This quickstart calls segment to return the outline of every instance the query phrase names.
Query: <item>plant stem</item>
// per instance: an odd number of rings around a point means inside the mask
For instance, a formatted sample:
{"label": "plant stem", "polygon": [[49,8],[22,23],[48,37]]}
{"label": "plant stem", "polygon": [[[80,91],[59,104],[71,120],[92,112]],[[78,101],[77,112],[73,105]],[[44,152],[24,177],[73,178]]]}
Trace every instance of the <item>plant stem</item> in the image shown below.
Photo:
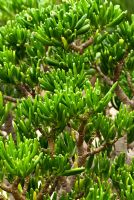
{"label": "plant stem", "polygon": [[93,38],[89,38],[88,40],[83,43],[79,46],[78,46],[73,42],[74,43],[70,44],[70,48],[75,51],[81,53],[79,54],[83,54],[84,50],[84,49],[93,44],[94,40]]}

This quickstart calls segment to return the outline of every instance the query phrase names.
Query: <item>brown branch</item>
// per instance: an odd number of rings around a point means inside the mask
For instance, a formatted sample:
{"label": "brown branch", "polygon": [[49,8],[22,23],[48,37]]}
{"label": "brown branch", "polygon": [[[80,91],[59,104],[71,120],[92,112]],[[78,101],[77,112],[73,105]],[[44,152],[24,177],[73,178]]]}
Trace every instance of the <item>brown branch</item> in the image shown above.
{"label": "brown branch", "polygon": [[125,58],[126,58],[128,54],[127,50],[126,52],[122,58],[117,64],[114,71],[114,76],[113,80],[114,82],[118,81],[119,78],[124,64],[125,64]]}
{"label": "brown branch", "polygon": [[[17,103],[17,99],[10,96],[8,96],[4,95],[3,98],[4,96],[4,100],[9,101],[15,103]],[[19,99],[19,101],[20,101],[20,100]]]}
{"label": "brown branch", "polygon": [[84,138],[85,134],[85,126],[87,122],[87,119],[83,119],[78,130],[79,137],[78,138],[77,145],[78,147],[82,145],[83,143]]}
{"label": "brown branch", "polygon": [[95,65],[95,68],[99,74],[108,85],[112,86],[113,85],[113,81],[101,71],[100,67]]}
{"label": "brown branch", "polygon": [[12,190],[12,194],[15,200],[26,200],[26,198],[22,195],[21,194],[17,189],[16,190]]}
{"label": "brown branch", "polygon": [[9,112],[6,120],[5,123],[4,128],[3,126],[2,131],[4,131],[8,133],[12,133],[13,131],[13,127],[12,120],[13,122],[13,117],[11,112]]}
{"label": "brown branch", "polygon": [[13,127],[13,122],[12,124],[13,120],[13,116],[11,112],[9,112],[7,116],[7,118],[3,127],[0,128],[1,131],[5,131],[8,135],[9,134],[11,133],[14,140],[16,143],[16,134]]}
{"label": "brown branch", "polygon": [[25,198],[18,190],[18,186],[20,182],[20,178],[18,176],[14,181],[11,188],[13,190],[11,192],[15,199],[16,200],[25,200]]}
{"label": "brown branch", "polygon": [[7,186],[7,185],[1,183],[0,186],[1,189],[9,193],[13,192],[12,191],[12,190],[11,186]]}
{"label": "brown branch", "polygon": [[124,92],[120,86],[118,85],[115,90],[116,95],[117,95],[120,100],[120,101],[129,106],[131,106],[131,108],[134,108],[134,101],[129,99],[128,97]]}
{"label": "brown branch", "polygon": [[20,178],[18,176],[14,181],[12,185],[12,189],[14,189],[18,188],[18,184],[20,183]]}
{"label": "brown branch", "polygon": [[71,129],[74,131],[76,140],[77,150],[78,158],[77,163],[79,167],[83,166],[85,163],[85,156],[83,159],[83,153],[84,155],[87,150],[87,145],[84,139],[85,135],[85,127],[87,123],[88,117],[90,115],[85,114],[87,115],[80,117],[81,123],[78,129],[78,130]]}
{"label": "brown branch", "polygon": [[[120,76],[123,65],[125,61],[126,56],[127,58],[128,53],[126,52],[122,59],[117,65],[114,72],[114,76],[113,81],[107,76],[102,72],[100,67],[95,65],[95,68],[104,81],[109,85],[112,86],[114,82],[118,81],[118,80]],[[122,88],[118,85],[117,86],[115,90],[116,95],[117,95],[121,102],[122,102],[127,105],[131,106],[131,108],[134,108],[134,101],[129,99],[129,98],[125,93]]]}
{"label": "brown branch", "polygon": [[[124,92],[120,86],[118,85],[115,90],[115,92],[118,97],[124,104],[129,105],[133,108],[134,108],[134,101],[129,99],[129,98]],[[118,81],[122,70],[123,66],[125,62],[125,58],[127,57],[128,53],[129,52],[126,52],[123,57],[117,65],[114,72],[114,76],[113,80],[114,82]],[[129,80],[127,81],[130,81],[129,84],[131,81],[129,76],[128,78]]]}
{"label": "brown branch", "polygon": [[85,132],[85,126],[87,122],[87,119],[83,119],[78,130],[78,136],[77,145],[78,159],[78,167],[80,167],[84,165],[85,163],[85,157],[84,159],[83,154],[85,154],[85,151],[88,149],[85,149],[85,146],[87,146],[84,140]]}
{"label": "brown branch", "polygon": [[48,139],[48,145],[50,152],[52,158],[53,156],[55,151],[55,147],[54,138],[51,136],[49,136]]}
{"label": "brown branch", "polygon": [[97,154],[98,153],[99,153],[104,150],[109,146],[113,145],[115,142],[116,144],[116,142],[118,139],[116,136],[115,139],[111,141],[107,142],[103,142],[105,143],[103,144],[99,147],[90,152],[89,152],[85,155],[86,157]]}
{"label": "brown branch", "polygon": [[57,198],[58,199],[62,198],[60,197],[67,194],[66,193],[70,192],[72,188],[70,188],[70,184],[68,184],[67,178],[64,176],[59,176],[58,179],[57,189],[58,193]]}
{"label": "brown branch", "polygon": [[[80,166],[84,165],[83,164],[84,163],[85,163],[87,157],[93,155],[97,154],[98,153],[99,153],[104,150],[109,146],[113,145],[118,139],[119,138],[115,138],[114,140],[107,142],[106,142],[99,147],[95,149],[90,152],[85,152],[87,153],[83,152],[83,155],[80,156],[80,159],[82,159],[82,164],[80,162],[79,165]],[[69,178],[70,182],[69,183],[69,190],[67,191],[71,191],[71,190],[75,182],[76,178],[76,176],[72,176],[70,177]]]}
{"label": "brown branch", "polygon": [[75,175],[68,177],[69,185],[68,183],[69,187],[68,185],[69,188],[68,191],[70,192],[75,184],[77,176]]}
{"label": "brown branch", "polygon": [[25,196],[27,191],[30,179],[30,178],[31,177],[27,176],[24,181],[24,185],[22,195]]}
{"label": "brown branch", "polygon": [[97,79],[96,75],[95,75],[93,76],[92,76],[90,80],[92,87],[94,87]]}
{"label": "brown branch", "polygon": [[81,45],[83,49],[84,49],[93,44],[94,40],[93,38],[89,38],[88,40]]}
{"label": "brown branch", "polygon": [[[74,130],[72,131],[74,131],[76,135],[77,149],[78,158],[77,163],[78,161],[78,166],[80,167],[84,165],[86,160],[86,156],[83,155],[87,155],[87,145],[85,141],[84,142],[85,130],[85,126],[87,122],[89,116],[89,112],[88,115],[83,116],[80,118],[82,122],[81,123],[78,129],[78,131]],[[60,195],[71,191],[73,186],[74,186],[76,180],[76,176],[70,176],[69,178],[68,176],[68,181],[64,178],[66,177],[61,177],[58,184],[59,188],[57,189],[61,190],[58,195],[60,196]],[[62,191],[61,188],[61,184],[62,186]],[[70,123],[69,126],[70,128]],[[72,167],[73,169],[73,164]]]}
{"label": "brown branch", "polygon": [[11,185],[10,183],[9,186],[6,185],[2,183],[0,184],[0,188],[5,191],[12,194],[15,200],[26,200],[26,199],[18,190],[18,184],[20,183],[20,179],[18,176]]}
{"label": "brown branch", "polygon": [[20,84],[16,86],[18,87],[18,88],[24,96],[29,97],[27,96],[34,97],[32,96],[36,95],[31,92],[29,92],[29,88],[26,87],[28,86]]}
{"label": "brown branch", "polygon": [[[127,105],[131,106],[131,108],[134,108],[134,101],[129,99],[128,97],[119,85],[118,84],[115,90],[116,95],[117,95],[121,102],[122,102]],[[99,66],[95,66],[95,68],[98,72],[101,77],[102,77],[103,81],[107,83],[108,85],[112,86],[113,85],[113,81],[107,76],[104,74],[103,73],[100,68]]]}
{"label": "brown branch", "polygon": [[54,180],[54,182],[51,187],[48,193],[50,196],[52,195],[55,190],[56,186],[57,188],[58,183],[59,179],[58,181],[59,177],[56,177]]}
{"label": "brown branch", "polygon": [[117,65],[115,68],[114,72],[114,76],[113,80],[114,82],[118,81],[119,78],[123,67],[124,61],[125,60],[121,60]]}
{"label": "brown branch", "polygon": [[89,38],[88,40],[83,43],[79,46],[77,46],[74,42],[70,44],[70,48],[75,51],[81,53],[79,54],[83,54],[84,50],[84,49],[93,44],[94,40],[93,38]]}
{"label": "brown branch", "polygon": [[128,85],[129,87],[132,92],[133,96],[134,94],[134,85],[133,85],[131,76],[129,72],[127,71],[126,70],[126,74]]}
{"label": "brown branch", "polygon": [[37,200],[42,200],[44,195],[48,194],[48,189],[50,184],[52,183],[53,177],[52,177],[47,180],[45,185],[42,185],[41,189],[37,196]]}

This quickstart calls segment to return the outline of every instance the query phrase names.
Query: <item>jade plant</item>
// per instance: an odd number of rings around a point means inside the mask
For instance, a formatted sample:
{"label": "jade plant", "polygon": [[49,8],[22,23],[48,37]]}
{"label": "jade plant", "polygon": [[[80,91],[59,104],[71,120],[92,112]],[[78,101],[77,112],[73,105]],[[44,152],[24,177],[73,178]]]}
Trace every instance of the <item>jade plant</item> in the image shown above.
{"label": "jade plant", "polygon": [[[125,200],[133,200],[134,192],[134,160],[128,156],[128,148],[132,147],[134,139],[134,97],[134,14],[128,22],[127,15],[127,11],[123,11],[120,7],[107,0],[81,0],[77,1],[69,0],[65,1],[9,0],[0,0],[0,11],[0,105],[0,199],[6,200],[11,198],[17,200],[94,200],[114,200],[118,199]],[[110,105],[115,109],[116,113],[113,118],[109,113]]]}

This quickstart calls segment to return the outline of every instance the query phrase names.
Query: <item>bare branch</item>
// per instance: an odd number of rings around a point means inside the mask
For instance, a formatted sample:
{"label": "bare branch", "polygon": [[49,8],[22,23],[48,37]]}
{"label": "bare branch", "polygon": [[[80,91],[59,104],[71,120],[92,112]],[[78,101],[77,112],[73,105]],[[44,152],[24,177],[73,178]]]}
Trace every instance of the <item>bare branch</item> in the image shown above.
{"label": "bare branch", "polygon": [[[120,86],[118,85],[115,90],[115,92],[119,99],[125,104],[131,106],[131,108],[134,108],[134,101],[129,99],[129,98],[124,92]],[[124,64],[125,62],[125,58],[127,57],[128,53],[129,52],[126,52],[123,57],[117,65],[114,72],[114,77],[113,81],[115,82],[119,80],[120,75]],[[128,77],[129,79],[130,82],[130,77]]]}
{"label": "bare branch", "polygon": [[37,196],[37,200],[42,200],[43,198],[44,193],[45,195],[48,194],[48,190],[49,186],[52,182],[53,177],[52,179],[52,177],[47,180],[45,185],[42,185],[41,189]]}
{"label": "bare branch", "polygon": [[58,183],[59,179],[58,181],[59,177],[56,177],[54,180],[54,182],[51,187],[48,193],[49,193],[50,197],[52,195],[55,190],[56,186],[57,188]]}
{"label": "bare branch", "polygon": [[113,80],[114,82],[118,81],[119,78],[123,67],[124,62],[122,59],[117,65],[115,68],[114,72],[114,76]]}
{"label": "bare branch", "polygon": [[[128,96],[127,96],[119,85],[118,84],[115,90],[115,92],[118,97],[121,101],[122,102],[127,105],[131,106],[131,108],[134,108],[134,101],[129,99]],[[100,68],[99,66],[95,66],[96,69],[101,77],[102,77],[103,81],[105,81],[108,85],[112,86],[113,85],[113,81],[108,77],[104,74],[103,73]],[[119,77],[119,74],[118,75]]]}
{"label": "bare branch", "polygon": [[129,52],[126,52],[123,57],[117,64],[114,71],[114,76],[113,80],[114,82],[118,81],[119,78],[122,70],[123,68],[123,66],[125,62],[125,58],[127,57],[128,53]]}
{"label": "bare branch", "polygon": [[129,72],[127,70],[126,72],[127,79],[128,85],[129,87],[132,92],[133,96],[134,94],[134,85],[133,85],[131,76]]}
{"label": "bare branch", "polygon": [[52,157],[53,157],[55,149],[55,147],[54,138],[51,136],[49,136],[48,139],[48,144],[51,156]]}
{"label": "bare branch", "polygon": [[20,183],[20,178],[18,176],[14,181],[12,185],[12,189],[14,189],[18,188],[18,184]]}
{"label": "bare branch", "polygon": [[20,84],[16,86],[18,87],[18,88],[24,96],[28,97],[28,96],[32,97],[36,95],[34,94],[32,94],[34,93],[29,91],[30,89],[25,85]]}
{"label": "bare branch", "polygon": [[84,138],[85,134],[85,126],[87,122],[87,119],[83,119],[78,130],[79,135],[78,139],[77,144],[78,147],[82,145],[83,143]]}
{"label": "bare branch", "polygon": [[92,43],[93,45],[94,39],[93,38],[89,38],[88,40],[81,45],[83,49],[84,49],[91,45]]}
{"label": "bare branch", "polygon": [[2,183],[1,182],[0,187],[1,189],[9,193],[13,192],[12,191],[12,190],[11,186],[8,186]]}
{"label": "bare branch", "polygon": [[14,181],[11,188],[13,190],[11,192],[15,199],[16,200],[25,200],[25,198],[18,190],[18,186],[20,182],[20,178],[18,176]]}
{"label": "bare branch", "polygon": [[4,96],[4,100],[9,101],[15,103],[17,103],[17,99],[10,96],[8,96],[4,95],[3,98]]}
{"label": "bare branch", "polygon": [[2,183],[0,184],[0,188],[5,191],[12,194],[15,200],[25,200],[25,198],[18,190],[18,184],[20,183],[20,179],[18,176],[11,185],[10,183],[9,186],[6,185]]}
{"label": "bare branch", "polygon": [[109,146],[113,145],[115,143],[117,143],[115,142],[119,139],[116,137],[115,136],[114,140],[108,142],[104,142],[104,144],[103,144],[99,147],[90,152],[89,152],[85,155],[86,157],[97,154],[98,153],[99,153],[105,149]]}
{"label": "bare branch", "polygon": [[129,99],[128,97],[124,92],[120,86],[118,85],[115,90],[116,95],[117,95],[121,102],[122,102],[127,105],[132,107],[133,109],[134,107],[134,101]]}
{"label": "bare branch", "polygon": [[4,131],[8,133],[12,133],[13,131],[13,127],[12,120],[13,122],[13,117],[11,112],[9,112],[6,120],[5,123],[4,128],[3,126],[2,131]]}
{"label": "bare branch", "polygon": [[78,46],[73,42],[74,43],[70,44],[70,48],[75,51],[81,53],[79,54],[83,54],[84,50],[84,49],[93,44],[94,40],[93,38],[89,38],[88,40],[83,43],[79,46]]}
{"label": "bare branch", "polygon": [[86,150],[87,152],[87,145],[85,141],[84,142],[85,130],[85,126],[87,122],[87,119],[82,119],[82,121],[78,130],[78,134],[77,145],[78,159],[78,165],[79,167],[85,164],[85,158],[83,158],[83,153],[84,155]]}
{"label": "bare branch", "polygon": [[95,68],[99,74],[108,85],[112,86],[113,85],[113,81],[107,76],[102,72],[99,66],[95,66]]}
{"label": "bare branch", "polygon": [[27,191],[30,179],[30,178],[31,177],[27,176],[24,181],[24,184],[23,191],[22,195],[25,196]]}

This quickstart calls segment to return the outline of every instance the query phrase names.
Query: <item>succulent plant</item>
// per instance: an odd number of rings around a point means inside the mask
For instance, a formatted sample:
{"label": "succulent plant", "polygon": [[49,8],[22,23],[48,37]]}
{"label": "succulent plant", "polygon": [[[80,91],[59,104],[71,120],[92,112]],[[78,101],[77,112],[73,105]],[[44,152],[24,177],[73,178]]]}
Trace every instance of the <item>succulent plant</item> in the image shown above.
{"label": "succulent plant", "polygon": [[[133,199],[134,193],[134,177],[133,173],[134,165],[134,161],[129,159],[127,153],[129,145],[134,141],[133,130],[134,132],[134,101],[133,97],[134,93],[134,52],[133,48],[134,44],[134,14],[127,20],[127,11],[121,9],[119,5],[115,5],[111,1],[105,0],[82,0],[76,1],[70,0],[66,1],[16,0],[5,1],[1,0],[0,8],[1,12],[0,17],[0,127],[0,182],[1,194],[0,199],[10,199],[9,194],[11,194],[15,200],[72,200],[76,199],[87,200],[109,200],[114,199],[129,200]],[[110,103],[116,110],[116,114],[113,119],[108,112]],[[4,196],[3,190],[8,194]]]}

